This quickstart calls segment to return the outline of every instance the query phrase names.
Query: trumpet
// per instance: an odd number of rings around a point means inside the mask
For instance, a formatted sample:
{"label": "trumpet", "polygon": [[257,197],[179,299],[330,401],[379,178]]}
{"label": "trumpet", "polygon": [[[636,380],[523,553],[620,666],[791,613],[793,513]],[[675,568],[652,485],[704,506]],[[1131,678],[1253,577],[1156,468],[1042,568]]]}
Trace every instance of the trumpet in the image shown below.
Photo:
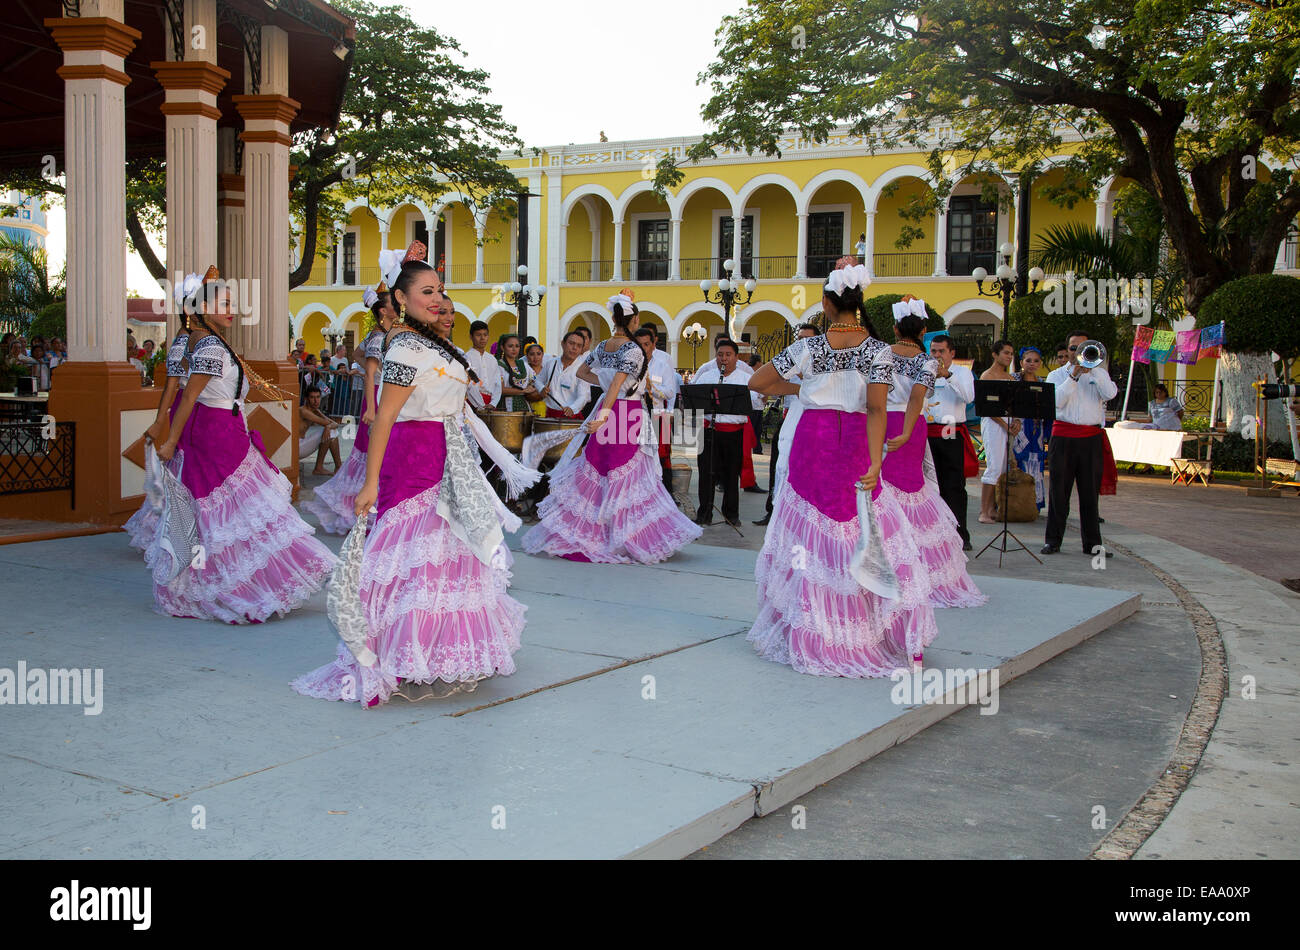
{"label": "trumpet", "polygon": [[1104,365],[1107,361],[1107,352],[1105,347],[1101,342],[1093,340],[1087,340],[1079,347],[1077,353],[1078,363],[1081,367],[1092,369]]}

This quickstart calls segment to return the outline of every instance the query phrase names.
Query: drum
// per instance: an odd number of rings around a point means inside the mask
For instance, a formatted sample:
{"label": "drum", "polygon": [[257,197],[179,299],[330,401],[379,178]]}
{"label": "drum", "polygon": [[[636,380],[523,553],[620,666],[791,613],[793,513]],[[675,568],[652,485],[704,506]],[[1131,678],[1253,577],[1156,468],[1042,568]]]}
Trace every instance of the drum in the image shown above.
{"label": "drum", "polygon": [[[573,418],[548,418],[536,417],[533,422],[532,430],[534,434],[571,429],[577,435],[585,420],[581,417]],[[542,461],[553,465],[559,462],[571,439],[563,442],[549,449],[543,457]]]}
{"label": "drum", "polygon": [[531,412],[523,411],[510,412],[493,410],[483,414],[483,418],[493,436],[505,449],[518,454],[522,449],[524,438],[530,434],[534,417]]}

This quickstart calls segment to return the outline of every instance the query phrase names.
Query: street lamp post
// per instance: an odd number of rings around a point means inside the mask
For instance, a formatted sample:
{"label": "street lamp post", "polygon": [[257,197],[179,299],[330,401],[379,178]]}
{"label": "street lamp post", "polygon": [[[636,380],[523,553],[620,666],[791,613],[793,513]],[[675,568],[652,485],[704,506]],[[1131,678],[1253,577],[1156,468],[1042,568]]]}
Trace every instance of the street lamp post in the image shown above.
{"label": "street lamp post", "polygon": [[1001,298],[1003,309],[1003,331],[1005,335],[1009,305],[1012,299],[1036,291],[1044,276],[1043,270],[1036,266],[1028,270],[1028,278],[1033,284],[1025,289],[1017,289],[1017,276],[1009,261],[1015,248],[1010,242],[1006,242],[998,249],[1003,261],[997,268],[989,289],[985,290],[984,283],[989,277],[988,271],[982,267],[975,268],[971,275],[977,282],[978,295]]}
{"label": "street lamp post", "polygon": [[732,324],[732,314],[734,307],[748,304],[758,283],[752,277],[744,281],[743,286],[746,296],[741,300],[739,288],[740,284],[732,275],[736,263],[728,258],[722,265],[727,275],[715,282],[704,279],[699,285],[706,302],[721,304],[724,309],[726,327],[729,338],[735,340],[734,326]]}
{"label": "street lamp post", "polygon": [[[503,286],[502,297],[506,303],[517,307],[519,333],[522,340],[527,331],[527,307],[539,305],[546,292],[545,285],[533,285],[516,281]],[[528,266],[520,264],[517,269],[517,275],[522,278],[527,278]]]}
{"label": "street lamp post", "polygon": [[697,370],[697,361],[696,356],[698,348],[702,343],[706,335],[705,328],[698,322],[697,322],[683,329],[683,339],[692,347],[692,375]]}

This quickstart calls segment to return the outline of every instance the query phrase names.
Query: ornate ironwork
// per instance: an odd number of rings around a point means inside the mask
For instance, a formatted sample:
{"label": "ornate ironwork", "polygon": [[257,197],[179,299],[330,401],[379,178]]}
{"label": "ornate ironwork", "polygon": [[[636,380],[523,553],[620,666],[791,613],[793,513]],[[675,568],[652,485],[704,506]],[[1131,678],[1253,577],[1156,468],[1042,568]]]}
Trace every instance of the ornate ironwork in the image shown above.
{"label": "ornate ironwork", "polygon": [[67,422],[55,424],[54,439],[45,439],[46,424],[40,421],[30,422],[0,422],[0,495],[68,490],[71,494],[70,506],[75,508],[75,423]]}
{"label": "ornate ironwork", "polygon": [[764,362],[768,362],[775,356],[793,343],[793,328],[787,323],[780,328],[769,333],[760,335],[754,346],[754,353]]}
{"label": "ornate ironwork", "polygon": [[184,0],[163,0],[163,4],[170,27],[173,44],[173,54],[177,62],[185,60],[185,52],[186,48],[184,22]]}
{"label": "ornate ironwork", "polygon": [[81,17],[80,6],[80,0],[63,0],[63,6],[65,17],[76,18]]}
{"label": "ornate ironwork", "polygon": [[353,43],[346,39],[346,28],[344,24],[329,16],[318,6],[306,0],[272,0],[275,10],[290,15],[351,49]]}
{"label": "ornate ironwork", "polygon": [[224,2],[218,2],[218,25],[228,24],[234,25],[239,32],[249,67],[251,87],[247,92],[255,95],[260,93],[261,65],[261,28],[257,21]]}

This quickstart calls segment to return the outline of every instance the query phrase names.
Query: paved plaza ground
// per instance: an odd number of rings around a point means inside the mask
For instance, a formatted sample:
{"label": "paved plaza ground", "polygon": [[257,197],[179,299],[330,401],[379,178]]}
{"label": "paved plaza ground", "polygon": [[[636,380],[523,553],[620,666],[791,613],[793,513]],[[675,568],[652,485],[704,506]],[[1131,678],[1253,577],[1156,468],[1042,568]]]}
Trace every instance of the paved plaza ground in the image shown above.
{"label": "paved plaza ground", "polygon": [[[889,701],[890,682],[826,681],[759,660],[743,640],[756,611],[752,572],[765,496],[742,494],[743,537],[722,524],[665,564],[650,567],[579,565],[516,554],[514,594],[530,608],[518,672],[440,706],[394,704],[376,711],[306,699],[287,689],[289,678],[327,661],[334,648],[320,595],[305,609],[265,625],[227,628],[152,614],[147,573],[120,533],[0,546],[7,611],[0,623],[0,666],[103,666],[107,682],[104,714],[91,718],[69,708],[8,707],[0,755],[0,824],[14,831],[0,851],[9,857],[385,856],[402,841],[421,840],[430,856],[955,857],[1297,857],[1300,817],[1295,798],[1298,596],[1282,588],[1300,504],[1287,499],[1247,499],[1239,488],[1177,488],[1159,480],[1124,477],[1117,497],[1103,500],[1106,539],[1120,551],[1102,571],[1070,545],[1040,565],[1023,552],[979,557],[971,571],[991,596],[989,608],[941,612],[941,638],[926,658],[937,667],[994,667],[1004,672],[995,716],[970,708],[903,707]],[[1035,552],[1042,542],[1042,521],[1012,528]],[[995,529],[974,525],[977,551]]]}

